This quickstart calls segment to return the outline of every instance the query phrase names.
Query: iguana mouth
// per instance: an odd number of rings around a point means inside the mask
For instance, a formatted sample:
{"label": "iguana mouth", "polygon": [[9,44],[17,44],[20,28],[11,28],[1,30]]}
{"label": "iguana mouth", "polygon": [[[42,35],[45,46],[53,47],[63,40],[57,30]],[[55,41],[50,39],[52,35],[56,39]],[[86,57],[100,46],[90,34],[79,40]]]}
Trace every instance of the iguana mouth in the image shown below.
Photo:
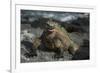
{"label": "iguana mouth", "polygon": [[54,28],[55,27],[50,26],[46,28],[48,32],[53,32]]}
{"label": "iguana mouth", "polygon": [[54,28],[50,29],[47,29],[47,33],[50,34],[54,32]]}
{"label": "iguana mouth", "polygon": [[52,29],[47,30],[50,32],[51,32],[55,31]]}
{"label": "iguana mouth", "polygon": [[53,29],[48,29],[47,31],[50,35],[53,31]]}

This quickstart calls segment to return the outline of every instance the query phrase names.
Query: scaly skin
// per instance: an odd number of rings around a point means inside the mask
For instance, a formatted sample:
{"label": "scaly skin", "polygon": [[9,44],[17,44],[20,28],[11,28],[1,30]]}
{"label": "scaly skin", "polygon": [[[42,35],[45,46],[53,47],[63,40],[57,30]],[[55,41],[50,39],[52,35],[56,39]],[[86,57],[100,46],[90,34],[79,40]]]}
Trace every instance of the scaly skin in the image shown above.
{"label": "scaly skin", "polygon": [[[79,47],[75,42],[70,39],[69,34],[66,30],[57,23],[51,20],[47,22],[48,25],[54,27],[51,29],[45,29],[42,35],[41,36],[39,41],[43,44],[44,44],[45,47],[49,49],[56,50],[60,50],[62,54],[64,51],[68,51],[72,54],[74,54],[77,49],[79,49]],[[33,43],[36,45],[35,43],[36,41]],[[39,45],[36,46],[36,47],[40,45],[40,42]]]}

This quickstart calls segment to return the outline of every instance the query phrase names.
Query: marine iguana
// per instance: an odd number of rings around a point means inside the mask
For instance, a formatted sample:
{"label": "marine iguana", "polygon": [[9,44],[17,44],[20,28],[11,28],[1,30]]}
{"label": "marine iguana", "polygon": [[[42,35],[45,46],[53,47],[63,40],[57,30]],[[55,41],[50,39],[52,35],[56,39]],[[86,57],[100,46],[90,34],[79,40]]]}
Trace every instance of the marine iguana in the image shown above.
{"label": "marine iguana", "polygon": [[[60,24],[59,26],[59,23],[56,22],[50,19],[50,20],[47,21],[46,24],[45,28],[42,34],[39,39],[36,39],[33,43],[33,46],[36,46],[37,49],[37,45],[38,47],[41,43],[47,48],[45,49],[50,49],[54,51],[56,51],[57,54],[56,57],[63,57],[63,55],[64,51],[68,51],[72,54],[74,54],[79,48],[79,47],[74,41],[70,39],[69,34],[65,29],[63,26],[62,28]],[[36,41],[38,40],[40,42],[37,43]]]}

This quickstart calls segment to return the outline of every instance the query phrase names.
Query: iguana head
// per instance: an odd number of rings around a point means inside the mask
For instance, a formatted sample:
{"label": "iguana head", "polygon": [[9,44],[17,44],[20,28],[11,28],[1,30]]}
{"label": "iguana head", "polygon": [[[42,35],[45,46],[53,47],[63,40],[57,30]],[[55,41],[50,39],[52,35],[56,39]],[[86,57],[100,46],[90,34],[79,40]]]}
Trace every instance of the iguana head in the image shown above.
{"label": "iguana head", "polygon": [[46,22],[46,29],[51,32],[57,27],[58,23],[54,22],[51,18],[50,20]]}

